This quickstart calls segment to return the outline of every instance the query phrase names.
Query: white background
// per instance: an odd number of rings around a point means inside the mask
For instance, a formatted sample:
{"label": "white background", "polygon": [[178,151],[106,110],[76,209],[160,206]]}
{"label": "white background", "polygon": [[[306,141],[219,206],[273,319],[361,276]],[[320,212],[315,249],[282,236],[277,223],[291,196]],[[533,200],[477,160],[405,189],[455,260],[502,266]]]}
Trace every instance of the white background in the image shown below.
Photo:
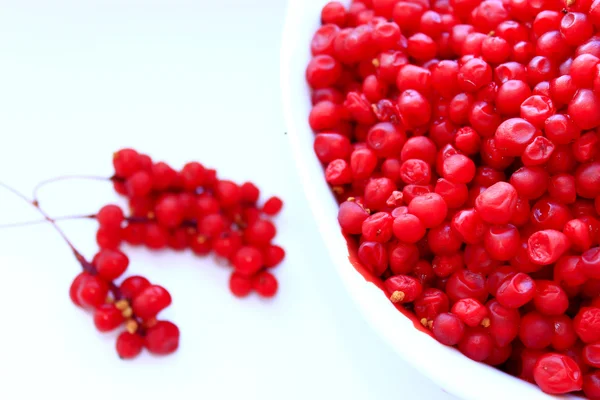
{"label": "white background", "polygon": [[[365,324],[330,265],[304,197],[291,158],[280,107],[278,78],[280,37],[285,9],[284,0],[195,0],[107,0],[53,1],[0,0],[0,179],[26,193],[41,179],[70,174],[111,175],[111,152],[128,145],[179,167],[191,159],[219,169],[219,175],[241,182],[252,179],[266,195],[279,194],[287,203],[278,221],[278,241],[289,253],[286,261],[277,272],[281,293],[272,301],[233,298],[227,289],[228,269],[191,255],[127,249],[132,261],[129,273],[141,273],[172,291],[174,303],[162,316],[176,322],[182,330],[181,348],[173,357],[157,358],[146,355],[128,363],[119,360],[114,350],[114,336],[96,333],[90,315],[72,306],[67,290],[79,267],[58,235],[45,225],[0,230],[0,398],[10,400],[58,393],[62,399],[154,399],[172,395],[176,399],[304,399],[308,398],[381,399],[451,398],[412,370]],[[41,192],[41,203],[54,215],[93,213],[104,203],[118,201],[108,183],[78,181],[53,185]],[[38,218],[31,207],[0,191],[0,223]],[[62,224],[75,243],[88,256],[93,256],[95,223],[89,220]]]}

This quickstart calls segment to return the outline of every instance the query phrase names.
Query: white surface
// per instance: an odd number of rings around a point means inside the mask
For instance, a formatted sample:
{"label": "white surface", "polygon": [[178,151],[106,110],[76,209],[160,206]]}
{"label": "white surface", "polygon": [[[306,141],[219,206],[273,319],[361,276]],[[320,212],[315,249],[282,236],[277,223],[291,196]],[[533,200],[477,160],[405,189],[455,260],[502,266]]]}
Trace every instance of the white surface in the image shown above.
{"label": "white surface", "polygon": [[[0,231],[0,303],[3,307],[0,334],[0,399],[26,399],[57,394],[63,399],[163,399],[171,393],[173,399],[383,399],[450,398],[401,360],[363,320],[337,276],[314,223],[293,165],[281,113],[279,81],[279,48],[285,3],[281,0],[243,1],[121,0],[53,1],[3,0],[0,11],[0,179],[27,193],[40,179],[75,173],[109,175],[112,151],[129,145],[178,166],[191,159],[219,168],[221,176],[239,181],[254,179],[267,195],[278,193],[286,200],[286,207],[278,222],[280,233],[277,239],[288,251],[287,262],[276,272],[281,282],[281,293],[272,303],[255,298],[238,301],[227,292],[227,271],[206,259],[168,252],[153,254],[140,250],[128,251],[133,261],[129,273],[142,273],[171,290],[175,302],[163,315],[179,324],[182,331],[181,349],[176,355],[158,360],[147,355],[132,362],[119,362],[113,349],[114,339],[95,332],[90,316],[71,305],[66,291],[79,268],[63,243],[47,225]],[[96,211],[101,204],[117,199],[108,183],[73,182],[53,186],[42,192],[42,201],[53,215]],[[82,221],[62,224],[74,241],[89,257],[94,253],[94,222]],[[6,193],[0,191],[0,223],[38,217],[32,210]]]}
{"label": "white surface", "polygon": [[308,199],[335,266],[351,294],[365,316],[375,328],[393,347],[404,360],[408,360],[416,368],[451,393],[465,399],[547,399],[552,397],[544,394],[535,386],[509,376],[483,364],[471,361],[455,350],[440,344],[432,338],[416,330],[410,320],[399,313],[379,289],[367,282],[354,271],[347,258],[345,240],[340,236],[336,215],[337,205],[325,181],[321,179],[322,171],[312,149],[313,138],[305,133],[310,131],[306,116],[310,111],[309,93],[302,74],[304,67],[310,58],[310,52],[306,45],[319,23],[314,17],[328,0],[291,0],[283,39],[281,77],[283,95],[284,113],[298,166]]}

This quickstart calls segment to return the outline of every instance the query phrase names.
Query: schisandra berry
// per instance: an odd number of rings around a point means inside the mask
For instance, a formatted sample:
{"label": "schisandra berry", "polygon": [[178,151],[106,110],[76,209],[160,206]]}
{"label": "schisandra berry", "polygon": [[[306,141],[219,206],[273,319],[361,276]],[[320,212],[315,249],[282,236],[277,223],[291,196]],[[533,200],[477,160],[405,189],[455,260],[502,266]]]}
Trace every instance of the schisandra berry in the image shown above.
{"label": "schisandra berry", "polygon": [[167,355],[173,353],[179,346],[180,332],[178,327],[170,321],[159,321],[154,325],[147,329],[144,339],[144,346],[152,353],[158,355]]}
{"label": "schisandra berry", "polygon": [[237,272],[233,272],[230,277],[229,284],[229,288],[232,293],[237,297],[245,297],[251,293],[253,287],[253,283],[252,279],[244,275]]}
{"label": "schisandra berry", "polygon": [[171,296],[169,292],[161,286],[155,285],[150,285],[144,289],[133,298],[132,306],[134,314],[136,315],[144,320],[155,317],[159,312],[167,307],[171,304]]}
{"label": "schisandra berry", "polygon": [[133,334],[126,331],[123,331],[117,338],[116,345],[116,349],[118,354],[121,359],[130,359],[134,358],[140,354],[144,346],[144,340],[141,336],[136,333]]}
{"label": "schisandra berry", "polygon": [[104,303],[108,294],[109,288],[107,283],[98,277],[87,272],[81,272],[74,280],[70,288],[70,296],[73,302],[80,307],[89,308],[94,308],[98,307]]}
{"label": "schisandra berry", "polygon": [[129,259],[125,254],[118,250],[102,249],[95,258],[95,265],[99,276],[107,281],[111,281],[122,275],[126,270],[129,264]]}
{"label": "schisandra berry", "polygon": [[124,214],[122,210],[119,206],[113,205],[108,205],[101,208],[97,214],[96,217],[101,227],[104,227],[108,229],[116,229],[120,228],[124,220]]}
{"label": "schisandra berry", "polygon": [[150,286],[150,282],[145,278],[141,276],[130,276],[124,280],[119,287],[122,295],[126,298],[130,300],[134,298],[142,291],[149,286]]}
{"label": "schisandra berry", "polygon": [[107,332],[115,329],[119,326],[124,322],[124,318],[121,311],[113,304],[104,304],[96,309],[94,313],[94,323],[97,329],[101,332]]}
{"label": "schisandra berry", "polygon": [[259,294],[264,297],[273,297],[276,293],[278,289],[278,283],[275,277],[271,273],[264,271],[259,273],[253,278],[252,283],[252,288]]}

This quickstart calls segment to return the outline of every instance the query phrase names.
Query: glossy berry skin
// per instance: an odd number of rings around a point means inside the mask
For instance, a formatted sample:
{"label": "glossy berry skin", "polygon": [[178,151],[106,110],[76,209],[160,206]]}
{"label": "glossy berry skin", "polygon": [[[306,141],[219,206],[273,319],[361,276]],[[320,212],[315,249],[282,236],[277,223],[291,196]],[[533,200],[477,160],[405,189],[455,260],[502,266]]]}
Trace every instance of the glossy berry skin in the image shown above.
{"label": "glossy berry skin", "polygon": [[179,346],[179,341],[180,335],[179,328],[174,324],[168,321],[158,321],[156,324],[148,329],[144,338],[144,345],[152,354],[161,355],[167,355],[173,353]]}
{"label": "glossy berry skin", "polygon": [[182,206],[177,197],[172,195],[167,195],[160,199],[155,206],[156,219],[160,225],[169,228],[173,228],[180,225],[184,218],[184,211]]}
{"label": "glossy berry skin", "polygon": [[338,222],[344,231],[350,234],[360,234],[362,231],[362,223],[369,217],[369,213],[362,206],[355,202],[347,201],[341,204],[338,211]]}
{"label": "glossy berry skin", "polygon": [[123,280],[119,288],[122,294],[125,298],[130,300],[137,296],[141,291],[150,286],[150,282],[145,278],[141,276],[131,276]]}
{"label": "glossy berry skin", "polygon": [[97,214],[96,218],[101,226],[110,229],[116,229],[120,227],[124,220],[124,215],[122,210],[119,206],[113,205],[108,205],[101,208]]}
{"label": "glossy berry skin", "polygon": [[483,361],[491,355],[493,348],[493,343],[492,339],[488,333],[479,329],[472,329],[466,331],[458,345],[458,349],[466,356],[476,361]]}
{"label": "glossy berry skin", "polygon": [[600,366],[600,344],[589,344],[584,347],[582,353],[582,357],[585,363],[590,366],[597,368]]}
{"label": "glossy berry skin", "polygon": [[255,276],[252,281],[252,288],[260,295],[268,298],[273,297],[277,293],[278,287],[278,283],[275,277],[271,273],[264,271]]}
{"label": "glossy berry skin", "polygon": [[553,322],[550,318],[534,311],[524,315],[521,319],[519,334],[519,337],[522,343],[529,349],[543,349],[550,345],[554,335]]}
{"label": "glossy berry skin", "polygon": [[565,355],[554,353],[549,353],[539,358],[535,364],[533,373],[536,384],[546,393],[555,394],[561,394],[581,390],[583,383],[583,378],[581,370],[575,361],[571,358]]}
{"label": "glossy berry skin", "polygon": [[263,206],[262,210],[265,214],[273,216],[274,215],[278,214],[281,210],[283,206],[283,201],[279,198],[275,196],[268,199]]}
{"label": "glossy berry skin", "polygon": [[520,323],[520,315],[518,310],[502,306],[497,300],[492,300],[486,304],[488,309],[490,322],[489,333],[496,345],[502,347],[507,345],[513,341],[518,335]]}
{"label": "glossy berry skin", "polygon": [[84,272],[83,272],[74,279],[69,292],[71,299],[76,305],[86,308],[94,308],[98,307],[104,303],[108,294],[109,289],[108,284],[97,276]]}
{"label": "glossy berry skin", "polygon": [[585,343],[592,343],[600,340],[600,308],[592,307],[582,307],[573,320],[575,330],[579,338]]}
{"label": "glossy berry skin", "polygon": [[565,313],[569,305],[569,300],[567,295],[563,288],[557,283],[550,281],[540,281],[536,281],[536,292],[534,296],[534,304],[537,310],[541,313],[548,316],[557,316]]}
{"label": "glossy berry skin", "polygon": [[533,263],[541,265],[548,265],[555,262],[569,249],[570,245],[567,237],[561,232],[549,229],[547,230],[539,231],[530,236],[528,240],[529,257]]}
{"label": "glossy berry skin", "polygon": [[172,300],[168,291],[160,286],[156,285],[150,285],[143,290],[133,298],[132,307],[135,314],[136,315],[144,320],[155,317],[161,311],[170,305]]}
{"label": "glossy berry skin", "polygon": [[417,279],[404,275],[397,275],[391,277],[384,281],[384,286],[386,291],[390,297],[390,300],[394,303],[409,303],[414,301],[422,292],[422,285]]}
{"label": "glossy berry skin", "polygon": [[568,112],[577,126],[583,130],[592,129],[600,125],[600,100],[592,90],[588,89],[580,89],[568,105]]}
{"label": "glossy berry skin", "polygon": [[103,304],[94,311],[94,323],[98,331],[103,332],[108,332],[114,330],[124,322],[124,318],[122,314],[122,311],[117,309],[114,304]]}
{"label": "glossy berry skin", "polygon": [[424,318],[429,321],[434,319],[438,315],[449,310],[449,299],[445,293],[438,289],[433,288],[429,288],[424,290],[418,298],[414,302],[415,315],[416,314],[418,318]]}
{"label": "glossy berry skin", "polygon": [[121,359],[132,359],[138,356],[141,352],[143,348],[144,344],[144,339],[140,335],[131,333],[124,331],[117,336],[116,347],[117,353]]}
{"label": "glossy berry skin", "polygon": [[362,230],[363,238],[369,241],[372,241],[384,243],[388,241],[392,237],[393,229],[393,219],[391,215],[385,212],[378,212],[368,217],[362,224]]}
{"label": "glossy berry skin", "polygon": [[529,143],[534,139],[536,132],[536,128],[531,123],[524,119],[520,118],[513,118],[505,121],[498,127],[494,136],[496,144],[503,154],[507,156],[520,156]]}
{"label": "glossy berry skin", "polygon": [[476,299],[472,298],[463,298],[454,303],[452,307],[451,312],[464,322],[468,327],[475,327],[481,324],[484,319],[488,316],[488,311],[482,303]]}
{"label": "glossy berry skin", "polygon": [[122,275],[126,270],[129,264],[129,259],[122,251],[114,250],[104,249],[99,252],[95,258],[95,265],[99,276],[106,281],[111,281]]}
{"label": "glossy berry skin", "polygon": [[358,253],[358,258],[362,265],[364,266],[372,273],[376,276],[381,276],[388,267],[388,253],[385,246],[383,244],[375,242],[364,242],[359,246]]}
{"label": "glossy berry skin", "polygon": [[253,284],[252,280],[248,277],[239,273],[235,272],[231,274],[229,282],[229,289],[235,296],[240,298],[248,296],[252,290]]}
{"label": "glossy berry skin", "polygon": [[512,225],[497,225],[489,228],[484,236],[484,246],[489,255],[495,260],[503,261],[507,261],[516,256],[520,246],[520,237],[518,229]]}
{"label": "glossy berry skin", "polygon": [[447,214],[447,205],[441,196],[435,193],[429,193],[415,198],[409,203],[408,208],[409,213],[416,215],[426,228],[430,228],[440,224],[445,218]]}
{"label": "glossy berry skin", "polygon": [[448,313],[441,313],[433,320],[432,332],[434,336],[440,343],[451,346],[458,344],[464,335],[465,328],[463,322],[455,315]]}
{"label": "glossy berry skin", "polygon": [[263,260],[261,252],[257,248],[249,246],[243,246],[237,251],[233,257],[232,262],[237,272],[246,276],[251,276],[255,274],[263,265]]}
{"label": "glossy berry skin", "polygon": [[518,308],[526,304],[534,298],[536,288],[535,283],[529,275],[522,273],[518,273],[513,276],[507,278],[499,285],[496,295],[496,299],[504,306],[510,308]]}
{"label": "glossy berry skin", "polygon": [[483,220],[488,223],[501,225],[509,223],[515,210],[517,199],[517,192],[512,185],[505,182],[498,182],[488,188],[478,196],[475,202],[475,208]]}
{"label": "glossy berry skin", "polygon": [[403,242],[408,243],[416,243],[424,237],[426,232],[425,227],[418,217],[408,213],[395,217],[392,228],[394,236]]}

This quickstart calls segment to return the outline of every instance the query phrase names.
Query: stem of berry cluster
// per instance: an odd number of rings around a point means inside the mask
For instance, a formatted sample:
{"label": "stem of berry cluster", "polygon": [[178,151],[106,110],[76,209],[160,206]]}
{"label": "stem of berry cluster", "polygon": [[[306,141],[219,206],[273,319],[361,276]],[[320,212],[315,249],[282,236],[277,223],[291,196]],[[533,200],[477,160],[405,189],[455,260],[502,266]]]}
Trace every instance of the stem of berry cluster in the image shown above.
{"label": "stem of berry cluster", "polygon": [[34,187],[33,194],[33,200],[36,204],[38,201],[38,192],[45,186],[52,183],[69,180],[85,180],[108,181],[118,181],[123,179],[115,176],[109,177],[98,176],[88,175],[68,175],[48,179],[40,182]]}
{"label": "stem of berry cluster", "polygon": [[[14,227],[44,222],[49,222],[59,234],[70,248],[83,270],[84,271],[94,275],[97,273],[96,268],[79,252],[68,238],[64,232],[56,223],[56,219],[51,217],[41,208],[37,199],[31,200],[21,193],[7,184],[0,182],[0,186],[26,202],[32,206],[43,216],[43,220],[34,221],[30,221],[22,223],[17,223],[5,225],[0,227]],[[120,300],[122,297],[119,288],[114,283],[110,282],[109,285],[110,290],[115,300]],[[62,219],[91,218],[95,217],[92,215],[82,216],[65,217]]]}

